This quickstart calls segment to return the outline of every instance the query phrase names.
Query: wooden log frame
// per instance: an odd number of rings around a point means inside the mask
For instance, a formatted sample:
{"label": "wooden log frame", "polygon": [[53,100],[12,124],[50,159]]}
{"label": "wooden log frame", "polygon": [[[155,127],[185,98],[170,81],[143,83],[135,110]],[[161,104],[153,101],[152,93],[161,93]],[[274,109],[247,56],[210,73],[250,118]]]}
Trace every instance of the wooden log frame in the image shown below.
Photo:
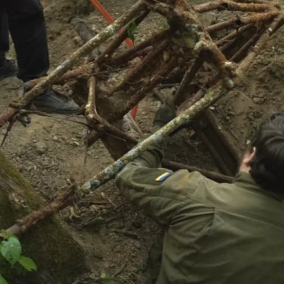
{"label": "wooden log frame", "polygon": [[[213,82],[212,91],[222,87],[227,90],[233,87],[238,80],[244,74],[268,39],[283,19],[277,6],[263,1],[212,1],[206,4],[195,6],[188,5],[185,0],[177,0],[171,1],[171,5],[166,4],[162,1],[150,0],[140,0],[124,15],[81,47],[47,77],[35,80],[27,84],[27,93],[17,101],[12,103],[0,116],[0,127],[6,124],[19,110],[29,105],[35,97],[39,95],[44,89],[51,87],[54,83],[61,84],[78,78],[85,79],[92,78],[88,81],[93,84],[96,75],[108,64],[125,64],[135,56],[139,56],[139,52],[148,48],[146,55],[142,61],[131,68],[120,83],[108,92],[108,96],[101,94],[97,94],[97,101],[91,100],[86,111],[87,122],[94,127],[98,127],[107,133],[112,134],[121,139],[123,143],[130,143],[135,144],[136,140],[124,133],[120,129],[110,124],[122,118],[150,92],[176,69],[188,63],[188,59],[192,59],[200,58],[213,64],[217,69],[219,74]],[[121,54],[112,56],[128,35],[128,23],[134,21],[138,24],[144,20],[150,11],[155,12],[165,16],[170,26],[169,30],[156,35],[137,46]],[[264,21],[272,22],[271,26],[261,34],[254,48],[250,50],[247,56],[240,64],[238,68],[227,59],[219,48],[225,46],[228,40],[233,40],[255,24]],[[202,13],[214,9],[222,9],[252,12],[247,16],[233,16],[230,20],[213,25],[206,28],[202,27],[198,19],[198,12]],[[186,100],[182,93],[194,78],[199,69],[202,69],[197,59],[196,64],[185,73],[180,88],[176,93],[181,103],[180,110],[185,110],[193,107],[196,112],[195,104],[204,99],[204,91],[200,90],[195,96]],[[91,52],[107,39],[125,26],[122,33],[116,36],[106,49],[96,61],[70,70],[77,60]],[[210,32],[237,27],[242,27],[237,31],[233,32],[216,44],[209,35]],[[105,141],[111,136],[105,136],[100,133],[92,131],[87,145],[91,145],[99,138],[104,139],[104,143],[109,149],[109,143]],[[123,147],[116,152],[112,150],[112,156],[119,159],[129,147]],[[171,39],[179,33],[182,46]],[[97,112],[93,108],[95,101],[98,105]],[[214,87],[218,79],[222,80]],[[89,99],[96,99],[93,94]],[[248,44],[243,49],[248,50]],[[95,90],[90,87],[90,92]]]}
{"label": "wooden log frame", "polygon": [[[210,51],[213,56],[215,63],[219,68],[221,72],[221,76],[226,79],[226,78],[231,77],[230,76],[232,69],[228,68],[228,66],[224,67],[225,66],[227,61],[225,57],[223,57],[222,53],[217,51],[219,50],[213,45],[215,44],[208,44],[206,48],[202,48],[207,44],[201,43],[198,45],[201,46],[199,52],[206,51]],[[129,83],[131,84],[132,83],[127,80],[133,80],[134,78],[137,79],[135,75],[136,75],[140,72],[140,78],[141,76],[141,70],[143,70],[143,60],[140,65],[138,65],[132,70],[126,76],[125,80],[122,82],[112,90],[110,91],[110,95],[114,95],[115,93],[129,85]],[[91,134],[89,140],[88,145],[92,145],[96,140],[99,136],[96,134]],[[149,8],[156,11],[159,11],[159,7],[154,5],[151,2]],[[114,115],[118,119],[122,117],[121,115],[122,111],[121,111],[119,115]],[[163,13],[167,13],[162,9],[166,5],[161,5],[162,7],[160,12]],[[151,53],[151,50],[147,55],[147,59]],[[205,41],[208,37],[209,39],[208,35],[207,34]],[[133,95],[133,91],[132,94],[127,93],[129,94],[127,95]],[[149,4],[150,1],[145,1]],[[210,40],[210,38],[208,42],[212,43]],[[170,12],[170,8],[168,12],[169,14]],[[133,100],[132,97],[130,100],[134,101]],[[151,91],[150,87],[148,90]],[[160,3],[158,4],[162,4],[164,3]],[[182,93],[180,92],[178,91],[178,93]],[[184,84],[183,89],[185,85]]]}
{"label": "wooden log frame", "polygon": [[[132,161],[136,158],[151,145],[156,143],[160,143],[161,140],[183,124],[189,121],[200,113],[205,110],[213,103],[228,93],[229,89],[221,80],[210,89],[209,89],[206,95],[189,108],[158,131],[127,153],[99,173],[92,179],[85,183],[81,188],[82,191],[87,193],[98,188],[103,184],[112,179],[115,175],[118,172],[128,163]],[[255,46],[263,46],[268,39],[270,34],[273,33],[282,19],[280,15],[267,29],[259,39]],[[241,71],[244,65],[248,70],[253,61],[252,58],[256,56],[256,52],[253,50],[238,68],[236,74],[240,74]],[[237,84],[240,80],[242,76],[236,76],[233,83]]]}
{"label": "wooden log frame", "polygon": [[[142,81],[144,76],[140,74],[141,81],[135,90],[132,90],[128,98],[126,93],[113,92],[113,97],[102,97],[95,91],[96,81],[95,74],[100,72],[100,66],[95,62],[78,67],[72,71],[67,71],[75,62],[79,56],[91,51],[103,41],[99,35],[108,36],[115,31],[107,29],[91,40],[92,45],[84,48],[72,55],[71,59],[66,61],[49,76],[32,82],[27,87],[28,91],[24,97],[5,110],[0,116],[0,128],[11,119],[17,112],[27,105],[45,88],[50,86],[56,82],[60,84],[79,78],[88,79],[89,85],[89,98],[86,110],[86,119],[90,126],[97,127],[108,134],[108,137],[97,132],[96,137],[101,138],[115,160],[119,158],[129,150],[129,145],[135,145],[137,141],[110,123],[121,118],[148,93],[161,82],[178,66],[182,66],[181,53],[174,53],[170,50],[170,56],[165,62],[158,59],[156,65],[145,74],[151,74],[149,82]],[[281,14],[269,11],[275,15],[267,17],[273,20],[269,27],[261,34],[255,36],[255,40],[259,38],[254,47],[250,49],[247,56],[241,62],[235,73],[231,67],[226,69],[227,61],[209,35],[200,33],[194,17],[187,18],[190,23],[191,30],[182,31],[182,35],[187,42],[184,52],[192,52],[193,57],[198,58],[203,51],[211,53],[207,60],[217,66],[219,73],[205,88],[201,89],[191,98],[182,98],[180,108],[181,116],[170,123],[157,133],[147,139],[140,145],[135,147],[123,157],[105,169],[84,185],[81,189],[87,192],[95,189],[112,178],[122,167],[146,150],[148,146],[160,140],[183,122],[195,117],[210,105],[228,92],[231,86],[227,81],[232,79],[234,86],[241,79],[269,38],[283,19]],[[14,226],[7,228],[9,232],[18,235],[35,226],[38,222],[55,214],[60,210],[69,205],[71,197],[74,191],[74,185],[59,196],[48,206],[32,213],[26,217],[16,222]],[[206,176],[219,182],[232,182],[232,178],[222,175],[164,160],[163,165],[176,170],[183,168],[190,171],[199,170]],[[120,29],[121,22],[125,24],[139,14],[146,7],[145,3],[154,1],[139,1],[126,16],[117,21],[113,29]],[[180,87],[180,95],[193,78],[193,74],[202,69],[197,60],[194,68],[190,68],[185,74]],[[175,13],[167,18],[172,20],[179,15],[183,19],[176,21],[182,23],[187,17],[179,11],[187,11],[184,0],[177,0],[174,7]],[[121,100],[120,108],[111,113],[104,105],[112,105],[112,100]],[[238,32],[233,32],[217,46],[225,46],[228,40],[233,40],[240,35],[241,28]],[[191,39],[191,35],[200,36],[202,44],[197,48]],[[119,138],[122,143],[114,149],[110,134]],[[137,50],[133,49],[124,57],[126,61],[143,48]],[[240,157],[231,144],[227,146],[236,158]],[[226,143],[230,143],[226,139],[226,133],[219,133]],[[136,66],[130,73],[139,70],[143,65],[143,60],[140,67]],[[250,44],[246,43],[242,50],[247,50]],[[263,1],[254,0],[259,4],[268,4]],[[242,29],[248,29],[254,25],[247,25]],[[152,47],[153,40],[150,40],[148,47]],[[234,2],[252,2],[243,0]],[[100,113],[96,112],[96,103]],[[115,61],[123,64],[123,59],[119,61]],[[207,86],[212,88],[206,91]],[[151,48],[147,54],[152,53]],[[163,51],[167,52],[166,46]],[[104,104],[105,100],[109,103]],[[220,77],[221,81],[217,82]],[[215,125],[215,121],[211,121]]]}

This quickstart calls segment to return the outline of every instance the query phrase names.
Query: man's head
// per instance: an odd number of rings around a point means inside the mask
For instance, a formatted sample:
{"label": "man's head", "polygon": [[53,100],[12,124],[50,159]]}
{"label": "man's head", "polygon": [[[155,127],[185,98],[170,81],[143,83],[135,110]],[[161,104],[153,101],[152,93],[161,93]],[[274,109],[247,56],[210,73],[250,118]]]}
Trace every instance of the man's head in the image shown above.
{"label": "man's head", "polygon": [[240,167],[240,171],[246,172],[250,173],[258,185],[265,189],[279,194],[284,195],[284,111],[280,111],[272,115],[269,120],[263,123],[259,128],[248,150],[245,154],[242,163]]}

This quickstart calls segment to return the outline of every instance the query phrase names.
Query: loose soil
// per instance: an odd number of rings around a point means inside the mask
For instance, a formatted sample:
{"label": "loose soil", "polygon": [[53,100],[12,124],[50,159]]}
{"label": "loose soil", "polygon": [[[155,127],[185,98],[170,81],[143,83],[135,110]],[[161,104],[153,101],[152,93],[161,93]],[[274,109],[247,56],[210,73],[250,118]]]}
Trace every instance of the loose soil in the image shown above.
{"label": "loose soil", "polygon": [[[162,229],[143,212],[136,209],[122,196],[111,181],[86,198],[75,198],[73,206],[62,211],[58,216],[62,223],[84,248],[92,270],[88,279],[93,279],[91,283],[99,283],[101,275],[113,276],[116,280],[112,283],[154,283],[159,269],[161,247]],[[17,122],[3,146],[2,150],[29,181],[46,203],[50,202],[54,195],[63,188],[72,176],[80,185],[110,164],[113,160],[101,142],[97,142],[87,150],[84,145],[85,127],[76,123],[85,121],[82,116],[67,116],[53,115],[53,118],[32,115],[32,123],[25,128]],[[271,39],[266,48],[256,60],[243,83],[235,89],[214,107],[214,112],[238,149],[243,151],[259,123],[273,111],[281,109],[284,104],[284,47],[284,28],[281,28]],[[107,26],[106,22],[87,0],[74,1],[52,0],[44,0],[51,64],[51,69],[57,66],[82,44],[81,40],[69,22],[76,16],[83,18],[94,33]],[[218,171],[216,164],[203,144],[186,130],[182,131],[170,140],[166,156],[172,160],[210,170]],[[148,133],[155,113],[160,102],[150,94],[139,105],[137,122],[144,133]],[[0,112],[7,104],[21,93],[21,82],[14,78],[0,82],[1,99],[0,104]],[[165,23],[161,17],[154,15],[138,28],[137,42],[144,40],[157,30],[162,28]],[[116,19],[137,1],[131,0],[118,1],[112,0],[100,0],[106,8]],[[220,17],[220,13],[210,13],[203,17],[202,22],[209,24]],[[16,58],[12,47],[8,57]],[[0,134],[0,139],[4,138],[5,128]],[[198,4],[206,1],[190,1]],[[87,163],[83,163],[87,154]]]}

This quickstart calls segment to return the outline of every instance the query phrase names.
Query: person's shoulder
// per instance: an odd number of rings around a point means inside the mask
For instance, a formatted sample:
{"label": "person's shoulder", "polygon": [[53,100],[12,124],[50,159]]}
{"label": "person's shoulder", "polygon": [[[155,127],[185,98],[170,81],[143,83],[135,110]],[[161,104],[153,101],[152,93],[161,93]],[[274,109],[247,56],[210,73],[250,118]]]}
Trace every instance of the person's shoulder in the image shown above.
{"label": "person's shoulder", "polygon": [[201,191],[206,191],[207,188],[211,188],[218,185],[219,184],[207,178],[197,171],[191,172],[186,171],[188,170],[180,170],[173,173],[171,173],[163,182],[163,187],[169,189],[176,194],[179,195],[187,197],[194,195],[197,190],[201,189]]}
{"label": "person's shoulder", "polygon": [[204,203],[208,203],[210,198],[211,201],[215,199],[222,192],[226,192],[226,194],[234,190],[233,185],[228,183],[219,183],[212,180],[206,177],[197,171],[189,172],[186,170],[180,170],[176,172],[171,176],[167,180],[166,185],[172,187],[176,192],[181,193],[190,199],[198,201]]}

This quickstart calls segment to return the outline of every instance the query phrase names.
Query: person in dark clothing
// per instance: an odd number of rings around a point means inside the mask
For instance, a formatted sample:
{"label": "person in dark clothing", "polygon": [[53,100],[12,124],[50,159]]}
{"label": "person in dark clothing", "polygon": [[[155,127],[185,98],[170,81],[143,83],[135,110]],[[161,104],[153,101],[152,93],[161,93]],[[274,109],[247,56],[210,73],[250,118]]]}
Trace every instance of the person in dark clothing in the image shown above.
{"label": "person in dark clothing", "polygon": [[[165,230],[160,272],[156,284],[279,284],[284,283],[284,275],[282,271],[284,263],[284,174],[284,111],[274,114],[260,126],[251,144],[243,157],[239,171],[232,184],[214,182],[198,172],[189,172],[185,170],[175,172],[160,167],[164,154],[165,141],[161,140],[150,147],[137,158],[122,169],[116,176],[116,184],[123,195],[139,208],[143,210],[161,224]],[[168,123],[175,115],[175,108],[166,101],[158,111],[153,122],[154,131]]]}
{"label": "person in dark clothing", "polygon": [[[24,82],[45,76],[49,69],[49,56],[48,51],[46,29],[42,5],[39,0],[0,0],[0,81],[8,77],[16,76]],[[75,113],[79,110],[79,106],[73,101],[58,96],[56,92],[52,90],[47,90],[34,101],[37,108],[41,111],[63,113]],[[10,33],[16,50],[18,67],[12,62],[6,59],[5,54],[9,49],[9,31]]]}

